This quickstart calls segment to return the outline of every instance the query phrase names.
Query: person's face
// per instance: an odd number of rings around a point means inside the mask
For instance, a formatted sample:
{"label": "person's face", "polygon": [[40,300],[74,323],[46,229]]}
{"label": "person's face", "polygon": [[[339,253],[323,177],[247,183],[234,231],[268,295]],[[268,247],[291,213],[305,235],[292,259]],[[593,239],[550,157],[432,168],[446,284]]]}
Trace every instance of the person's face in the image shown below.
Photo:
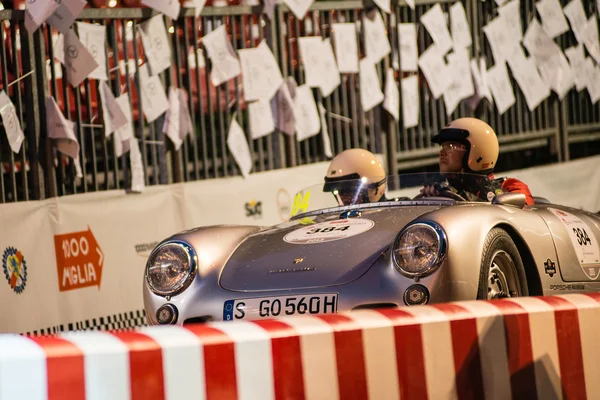
{"label": "person's face", "polygon": [[467,150],[463,144],[453,141],[443,142],[440,149],[439,160],[440,172],[458,172],[462,169],[463,163],[463,158]]}

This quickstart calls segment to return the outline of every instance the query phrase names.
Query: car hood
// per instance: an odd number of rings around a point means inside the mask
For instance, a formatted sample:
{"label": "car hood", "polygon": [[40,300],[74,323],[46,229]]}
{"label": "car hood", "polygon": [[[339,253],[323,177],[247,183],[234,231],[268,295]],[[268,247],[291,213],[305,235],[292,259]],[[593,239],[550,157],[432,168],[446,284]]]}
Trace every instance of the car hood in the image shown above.
{"label": "car hood", "polygon": [[399,231],[408,223],[424,213],[441,207],[437,206],[409,206],[361,210],[362,216],[353,218],[344,218],[337,212],[288,222],[251,235],[245,239],[231,255],[223,269],[220,280],[221,286],[225,289],[235,291],[261,291],[306,288],[315,288],[349,283],[363,275],[392,243]]}

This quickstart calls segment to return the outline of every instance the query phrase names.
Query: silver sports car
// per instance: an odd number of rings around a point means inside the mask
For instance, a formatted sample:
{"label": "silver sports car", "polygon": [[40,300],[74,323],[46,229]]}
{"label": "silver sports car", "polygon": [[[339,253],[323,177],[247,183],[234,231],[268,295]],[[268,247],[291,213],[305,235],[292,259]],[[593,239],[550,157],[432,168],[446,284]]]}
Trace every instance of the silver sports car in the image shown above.
{"label": "silver sports car", "polygon": [[[367,308],[412,306],[450,301],[600,291],[600,216],[591,213],[554,204],[538,197],[534,206],[525,205],[525,195],[492,189],[496,183],[480,176],[442,176],[438,174],[410,174],[387,177],[388,192],[379,202],[360,203],[366,188],[358,181],[349,181],[332,192],[324,190],[323,183],[304,189],[295,196],[291,220],[275,226],[209,226],[178,233],[161,242],[149,256],[144,276],[143,295],[149,324],[182,324],[218,320],[248,320],[300,314],[325,314]],[[482,201],[464,195],[481,191],[459,185],[475,181],[484,188]],[[425,185],[433,185],[440,193],[435,197],[423,197],[419,191]]]}

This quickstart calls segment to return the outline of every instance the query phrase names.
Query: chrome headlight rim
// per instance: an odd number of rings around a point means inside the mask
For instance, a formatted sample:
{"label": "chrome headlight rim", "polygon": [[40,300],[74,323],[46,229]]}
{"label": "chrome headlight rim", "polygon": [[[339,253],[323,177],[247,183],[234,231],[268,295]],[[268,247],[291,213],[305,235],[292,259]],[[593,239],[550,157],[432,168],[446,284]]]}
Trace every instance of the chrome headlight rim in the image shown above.
{"label": "chrome headlight rim", "polygon": [[[446,258],[447,252],[447,235],[440,225],[431,221],[420,221],[411,224],[402,229],[395,239],[391,250],[394,267],[404,276],[417,280],[428,276],[432,274],[442,265]],[[424,227],[434,232],[438,238],[439,248],[437,254],[436,262],[428,268],[418,272],[413,272],[403,269],[400,265],[395,251],[399,244],[399,242],[408,231],[416,227]]]}
{"label": "chrome headlight rim", "polygon": [[[197,254],[191,245],[181,240],[170,240],[158,245],[151,253],[146,264],[145,273],[145,280],[148,287],[152,293],[162,297],[171,297],[179,295],[189,287],[197,274],[198,264]],[[166,246],[173,246],[173,245],[181,247],[185,252],[188,255],[189,267],[187,278],[183,281],[179,288],[168,291],[163,291],[158,289],[153,286],[148,274],[148,268],[149,264],[155,255]]]}

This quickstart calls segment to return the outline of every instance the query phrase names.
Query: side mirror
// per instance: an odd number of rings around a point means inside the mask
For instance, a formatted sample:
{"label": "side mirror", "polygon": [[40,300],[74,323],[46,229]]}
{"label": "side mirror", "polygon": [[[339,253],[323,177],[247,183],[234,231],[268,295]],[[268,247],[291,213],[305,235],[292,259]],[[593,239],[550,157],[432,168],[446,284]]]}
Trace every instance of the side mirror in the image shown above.
{"label": "side mirror", "polygon": [[501,205],[507,205],[514,206],[519,208],[523,208],[526,204],[526,198],[525,194],[519,193],[503,193],[493,198],[492,204]]}

